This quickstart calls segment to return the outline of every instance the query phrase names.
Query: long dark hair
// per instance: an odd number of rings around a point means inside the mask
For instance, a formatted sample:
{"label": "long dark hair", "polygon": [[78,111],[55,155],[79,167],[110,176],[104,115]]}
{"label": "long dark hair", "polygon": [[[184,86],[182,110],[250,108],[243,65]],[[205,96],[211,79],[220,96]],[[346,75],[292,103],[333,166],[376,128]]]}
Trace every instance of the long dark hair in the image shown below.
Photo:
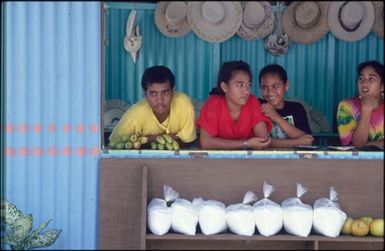
{"label": "long dark hair", "polygon": [[250,77],[251,82],[252,80],[252,75],[249,64],[243,61],[239,60],[240,61],[232,61],[224,62],[221,67],[218,76],[217,86],[213,88],[212,89],[209,94],[212,95],[219,95],[224,96],[225,93],[223,91],[221,87],[221,82],[223,82],[228,83],[228,82],[237,72],[241,71],[247,73]]}

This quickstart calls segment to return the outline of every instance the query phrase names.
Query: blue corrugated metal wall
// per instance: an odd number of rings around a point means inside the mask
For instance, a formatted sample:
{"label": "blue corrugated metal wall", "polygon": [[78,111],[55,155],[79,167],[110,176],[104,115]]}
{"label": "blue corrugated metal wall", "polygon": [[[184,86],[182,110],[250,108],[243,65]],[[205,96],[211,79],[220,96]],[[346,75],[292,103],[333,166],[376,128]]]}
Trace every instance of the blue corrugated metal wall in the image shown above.
{"label": "blue corrugated metal wall", "polygon": [[143,39],[142,46],[139,52],[139,60],[134,64],[129,53],[124,50],[123,43],[127,18],[131,10],[126,8],[133,7],[132,3],[120,4],[106,3],[106,10],[105,14],[106,18],[105,33],[106,44],[105,61],[105,96],[109,99],[122,99],[132,103],[138,101],[143,95],[140,84],[142,74],[147,67],[158,64],[162,64],[167,66],[175,72],[176,82],[176,89],[184,91],[195,98],[206,99],[206,93],[210,91],[210,86],[201,83],[212,83],[216,77],[212,73],[218,70],[215,66],[220,61],[215,62],[213,55],[218,52],[219,46],[196,38],[192,31],[186,36],[176,39],[167,37],[162,35],[155,25],[154,16],[154,10],[157,4],[135,4],[137,24],[139,25],[141,34]]}
{"label": "blue corrugated metal wall", "polygon": [[[23,211],[34,215],[34,228],[47,219],[53,219],[48,228],[63,228],[61,236],[51,248],[60,249],[97,249],[98,166],[100,139],[100,3],[88,2],[6,2],[5,6],[5,71],[6,93],[6,160],[6,197]],[[202,41],[192,33],[182,38],[174,39],[163,36],[155,27],[153,19],[154,4],[138,4],[138,21],[144,37],[144,42],[138,62],[134,65],[122,46],[125,24],[129,11],[123,2],[123,8],[108,9],[107,22],[117,21],[112,28],[107,26],[106,35],[109,44],[106,48],[106,97],[123,98],[133,102],[140,98],[141,93],[138,82],[144,69],[153,64],[166,64],[175,72],[177,79],[177,88],[186,92],[194,98],[205,99],[209,90],[215,82],[220,63],[227,60],[242,59],[250,63],[256,74],[266,63],[277,62],[285,66],[293,83],[289,94],[302,98],[319,108],[330,110],[329,97],[332,90],[333,105],[341,98],[352,95],[355,90],[353,70],[358,62],[368,59],[377,59],[383,62],[383,41],[372,34],[358,43],[349,43],[336,40],[330,33],[321,42],[305,46],[292,44],[287,56],[276,57],[264,51],[262,41],[245,42],[236,36],[221,44],[213,44]],[[326,95],[327,102],[320,99],[320,95]],[[127,82],[137,84],[127,86]]]}
{"label": "blue corrugated metal wall", "polygon": [[25,213],[32,213],[34,217],[34,229],[48,219],[53,219],[47,228],[58,228],[63,230],[58,240],[49,248],[62,249],[97,249],[98,165],[100,142],[100,62],[100,3],[92,2],[6,2],[5,7],[5,38],[6,128],[6,159],[5,163],[6,187],[5,197],[21,209]]}
{"label": "blue corrugated metal wall", "polygon": [[[215,44],[203,41],[191,31],[188,35],[178,38],[170,38],[163,35],[157,28],[154,21],[155,4],[136,4],[134,7],[132,3],[107,3],[106,24],[106,38],[108,42],[105,47],[106,53],[106,70],[105,95],[106,99],[123,99],[132,104],[142,97],[140,84],[141,76],[145,68],[157,64],[164,64],[172,69],[176,77],[177,89],[185,92],[193,98],[203,100],[207,98],[210,89],[215,85],[220,64],[230,60],[243,60],[249,63],[254,75],[254,92],[259,96],[258,79],[259,72],[266,64],[275,63],[281,64],[287,71],[290,87],[287,96],[304,100],[308,104],[324,113],[331,127],[334,119],[336,106],[341,99],[354,95],[356,88],[356,77],[355,68],[360,62],[374,59],[384,63],[384,40],[379,38],[372,32],[363,40],[352,43],[336,39],[331,32],[319,41],[306,45],[291,43],[288,53],[282,56],[275,56],[264,49],[264,39],[248,41],[236,35],[223,43]],[[139,59],[135,65],[129,54],[123,49],[123,40],[125,33],[125,27],[128,15],[133,7],[137,10],[137,20],[142,32],[143,40]]]}

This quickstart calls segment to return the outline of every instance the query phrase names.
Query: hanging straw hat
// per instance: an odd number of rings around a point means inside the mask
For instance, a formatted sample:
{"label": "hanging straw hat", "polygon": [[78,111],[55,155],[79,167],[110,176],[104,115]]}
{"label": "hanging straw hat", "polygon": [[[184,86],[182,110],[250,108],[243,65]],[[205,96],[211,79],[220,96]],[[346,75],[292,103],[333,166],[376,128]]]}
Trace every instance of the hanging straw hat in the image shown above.
{"label": "hanging straw hat", "polygon": [[183,1],[175,1],[171,2],[158,2],[155,12],[155,21],[156,25],[160,32],[169,37],[180,37],[185,35],[191,31],[190,25],[187,20],[187,4]]}
{"label": "hanging straw hat", "polygon": [[274,24],[274,15],[270,4],[266,1],[256,2],[251,1],[249,2],[242,2],[241,4],[243,8],[243,15],[242,22],[238,31],[237,32],[238,35],[243,38],[249,40],[259,39],[263,38],[272,32]]}
{"label": "hanging straw hat", "polygon": [[347,41],[352,42],[360,40],[367,36],[373,27],[375,16],[374,8],[372,2],[362,2],[348,1],[346,2],[340,1],[336,2],[331,2],[329,9],[328,16],[328,24],[330,30],[336,38]]}
{"label": "hanging straw hat", "polygon": [[283,13],[283,23],[282,21],[284,32],[289,36],[290,40],[291,40],[300,44],[307,44],[312,43],[321,39],[328,33],[329,29],[327,19],[327,14],[330,2],[326,1],[325,2],[311,1],[298,1],[296,2],[292,2]]}
{"label": "hanging straw hat", "polygon": [[234,35],[240,27],[242,20],[242,8],[240,2],[233,2],[208,1],[204,2],[189,2],[188,5],[187,17],[191,27],[197,36],[206,41],[211,42],[222,42],[228,39]]}
{"label": "hanging straw hat", "polygon": [[384,6],[383,2],[379,1],[372,1],[373,6],[374,4],[375,16],[375,20],[373,26],[372,31],[376,33],[376,35],[382,38],[384,37]]}
{"label": "hanging straw hat", "polygon": [[117,99],[113,99],[109,100],[105,100],[104,105],[104,113],[103,117],[104,121],[104,128],[106,132],[111,132],[121,118],[122,116],[130,106],[131,105],[127,102],[123,100]]}

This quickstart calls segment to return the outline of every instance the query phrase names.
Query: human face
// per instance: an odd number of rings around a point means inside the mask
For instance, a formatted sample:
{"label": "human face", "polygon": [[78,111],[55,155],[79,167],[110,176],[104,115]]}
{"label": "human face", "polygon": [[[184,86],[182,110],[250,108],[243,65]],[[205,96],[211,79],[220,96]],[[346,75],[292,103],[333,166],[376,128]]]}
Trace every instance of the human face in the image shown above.
{"label": "human face", "polygon": [[288,89],[288,82],[284,83],[280,77],[276,74],[265,74],[261,79],[260,90],[263,98],[269,103],[276,109],[282,109],[284,106],[284,97],[285,93]]}
{"label": "human face", "polygon": [[360,74],[357,82],[358,88],[359,96],[364,97],[369,96],[379,100],[381,96],[381,92],[384,90],[384,86],[379,75],[374,69],[373,67],[369,66],[368,66],[363,69],[362,70]]}
{"label": "human face", "polygon": [[147,87],[147,91],[145,92],[145,96],[148,102],[154,113],[159,120],[163,120],[166,119],[169,114],[170,110],[173,93],[173,91],[171,87],[171,85],[168,80],[167,82],[163,83],[155,83],[151,84]]}
{"label": "human face", "polygon": [[232,104],[237,106],[241,106],[245,105],[251,93],[251,82],[250,77],[248,73],[241,71],[237,71],[234,75],[228,82],[229,83],[222,82],[221,85],[223,91],[225,92],[226,100]]}

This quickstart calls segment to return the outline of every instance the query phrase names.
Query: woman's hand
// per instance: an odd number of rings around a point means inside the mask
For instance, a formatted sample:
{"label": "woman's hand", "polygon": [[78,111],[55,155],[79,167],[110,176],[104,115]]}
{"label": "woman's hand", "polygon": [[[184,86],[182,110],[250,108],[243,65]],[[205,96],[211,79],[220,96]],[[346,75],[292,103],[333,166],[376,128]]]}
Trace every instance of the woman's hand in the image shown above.
{"label": "woman's hand", "polygon": [[253,149],[263,149],[268,148],[271,142],[271,138],[270,137],[266,138],[255,137],[251,138],[247,141],[248,147],[252,148]]}
{"label": "woman's hand", "polygon": [[374,98],[370,96],[363,96],[359,99],[361,99],[361,106],[363,111],[367,111],[370,112],[378,106],[378,101]]}
{"label": "woman's hand", "polygon": [[281,116],[280,116],[272,105],[268,103],[264,103],[263,105],[262,103],[262,112],[273,121],[276,122],[277,122],[277,120],[281,119]]}
{"label": "woman's hand", "polygon": [[298,141],[298,144],[301,145],[312,145],[314,139],[312,135],[306,134],[304,135],[303,135],[297,138],[296,141]]}

